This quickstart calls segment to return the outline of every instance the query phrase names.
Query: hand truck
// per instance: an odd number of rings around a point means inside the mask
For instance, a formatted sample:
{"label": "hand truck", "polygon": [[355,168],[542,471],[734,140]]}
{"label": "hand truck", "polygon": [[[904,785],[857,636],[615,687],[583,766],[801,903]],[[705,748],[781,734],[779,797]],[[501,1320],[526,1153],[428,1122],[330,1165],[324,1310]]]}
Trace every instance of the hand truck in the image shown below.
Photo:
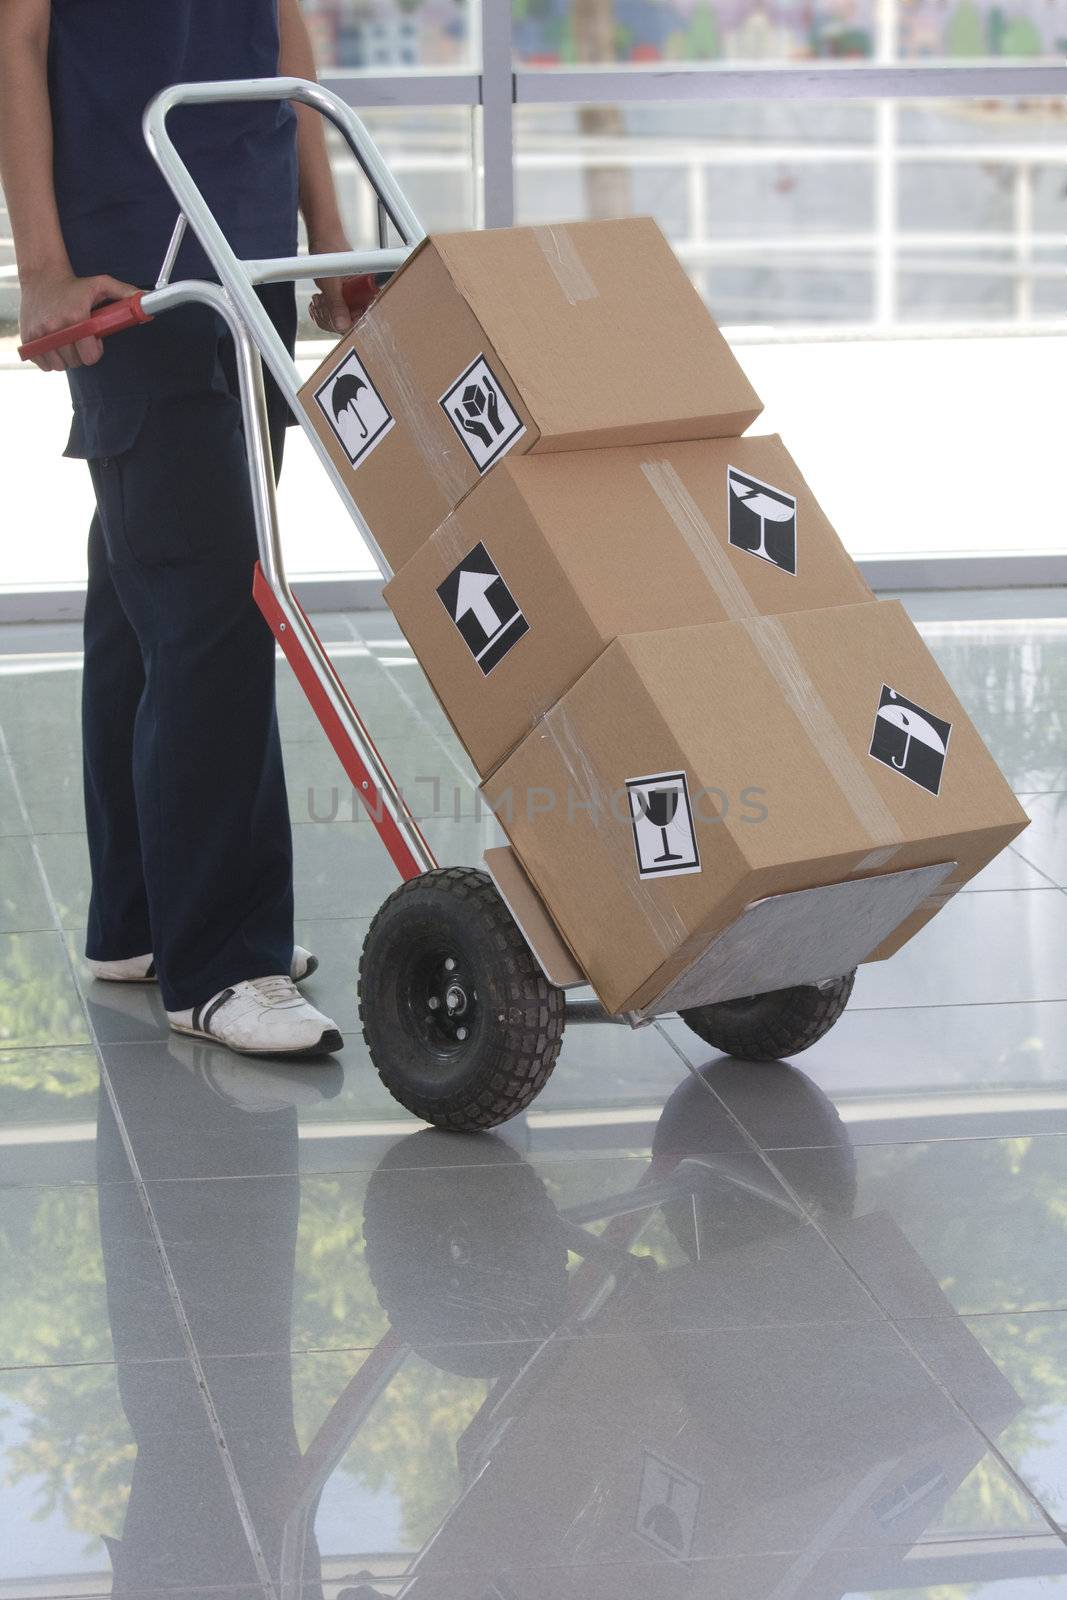
{"label": "hand truck", "polygon": [[[486,852],[486,870],[440,867],[287,579],[281,547],[263,377],[264,362],[297,417],[384,577],[390,567],[325,447],[296,401],[300,382],[295,364],[254,291],[258,284],[333,276],[359,280],[363,292],[373,276],[395,273],[426,234],[361,121],[345,102],[312,81],[279,77],[176,85],[157,94],[143,115],[144,138],[178,205],[178,217],[156,287],[94,312],[87,320],[21,347],[24,360],[90,336],[103,338],[191,302],[210,307],[222,319],[234,342],[259,559],[253,577],[253,594],[404,882],[379,909],[366,936],[359,969],[359,1014],[372,1061],[389,1091],[411,1112],[440,1127],[460,1131],[485,1130],[523,1111],[546,1083],[560,1050],[565,1021],[616,1021],[635,1026],[676,1011],[706,1043],[751,1061],[792,1055],[818,1041],[837,1020],[847,1004],[857,967],[950,873],[953,863],[870,877],[756,900],[647,1011],[611,1017],[593,1001],[565,1002],[565,992],[587,982],[548,915],[523,888],[523,871],[508,849]],[[369,250],[257,260],[238,259],[167,132],[167,118],[177,106],[284,99],[310,106],[337,127],[378,199],[379,245]],[[169,281],[187,226],[192,228],[219,281]],[[388,247],[390,224],[402,243]]]}

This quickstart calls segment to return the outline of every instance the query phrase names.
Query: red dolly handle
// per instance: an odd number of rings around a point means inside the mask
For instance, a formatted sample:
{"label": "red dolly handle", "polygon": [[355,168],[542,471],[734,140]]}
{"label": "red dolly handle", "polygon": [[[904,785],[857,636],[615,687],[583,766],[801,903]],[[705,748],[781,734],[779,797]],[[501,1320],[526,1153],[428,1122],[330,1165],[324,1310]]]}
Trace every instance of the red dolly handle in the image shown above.
{"label": "red dolly handle", "polygon": [[375,274],[363,274],[343,279],[341,285],[343,297],[354,321],[359,319],[367,309],[380,291],[384,279]]}
{"label": "red dolly handle", "polygon": [[18,353],[21,360],[32,361],[43,354],[69,346],[84,338],[91,337],[103,338],[133,326],[151,321],[153,317],[142,308],[143,291],[127,298],[113,302],[93,312],[90,317],[78,323],[31,341],[19,347]]}
{"label": "red dolly handle", "polygon": [[[112,334],[152,320],[151,315],[142,308],[143,290],[127,298],[105,305],[83,321],[19,346],[18,353],[21,360],[32,361],[49,352],[72,345],[81,339],[89,337],[105,338]],[[381,280],[373,273],[344,279],[342,287],[346,303],[356,320],[366,309],[381,289]]]}

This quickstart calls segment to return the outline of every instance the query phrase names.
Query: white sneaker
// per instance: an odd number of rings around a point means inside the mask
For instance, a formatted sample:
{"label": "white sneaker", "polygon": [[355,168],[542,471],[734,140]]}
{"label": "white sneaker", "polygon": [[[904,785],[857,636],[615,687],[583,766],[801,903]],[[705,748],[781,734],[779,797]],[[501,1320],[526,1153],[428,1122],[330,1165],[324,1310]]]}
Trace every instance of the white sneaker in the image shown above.
{"label": "white sneaker", "polygon": [[303,1000],[289,976],[274,975],[237,983],[192,1009],[166,1013],[171,1027],[176,1032],[221,1043],[240,1054],[255,1055],[318,1056],[342,1049],[343,1037],[332,1021]]}
{"label": "white sneaker", "polygon": [[[116,961],[101,961],[87,960],[87,966],[96,979],[108,982],[145,984],[157,982],[154,958],[152,953]],[[303,982],[317,970],[319,963],[316,956],[302,947],[294,946],[290,976],[295,983]]]}

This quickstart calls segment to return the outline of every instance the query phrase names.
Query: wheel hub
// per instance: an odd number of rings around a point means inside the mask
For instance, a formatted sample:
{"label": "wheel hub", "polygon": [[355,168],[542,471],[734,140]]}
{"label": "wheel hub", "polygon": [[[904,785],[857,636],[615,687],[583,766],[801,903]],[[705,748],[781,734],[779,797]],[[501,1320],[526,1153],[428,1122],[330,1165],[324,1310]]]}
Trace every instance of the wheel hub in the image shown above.
{"label": "wheel hub", "polygon": [[468,998],[465,990],[459,984],[450,984],[444,999],[449,1016],[457,1016],[462,1014],[467,1010]]}
{"label": "wheel hub", "polygon": [[421,962],[412,974],[407,993],[409,1021],[426,1043],[439,1052],[452,1053],[470,1037],[477,1015],[477,993],[470,973],[466,971],[460,956],[439,950]]}

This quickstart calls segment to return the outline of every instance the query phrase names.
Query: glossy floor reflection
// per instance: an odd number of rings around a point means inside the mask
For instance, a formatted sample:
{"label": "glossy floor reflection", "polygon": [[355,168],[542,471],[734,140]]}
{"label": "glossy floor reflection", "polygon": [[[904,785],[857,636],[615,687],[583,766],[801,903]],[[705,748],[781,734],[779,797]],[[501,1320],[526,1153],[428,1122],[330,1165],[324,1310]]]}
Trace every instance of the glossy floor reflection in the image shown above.
{"label": "glossy floor reflection", "polygon": [[[296,687],[283,675],[279,692],[297,847],[299,936],[321,956],[313,996],[340,1019],[347,1047],[334,1064],[300,1068],[253,1063],[166,1033],[156,993],[93,985],[78,952],[87,888],[78,773],[78,639],[69,628],[0,631],[0,1600],[101,1596],[217,1600],[874,1600],[1067,1600],[1067,625],[1054,619],[966,622],[967,597],[947,599],[942,623],[925,597],[923,628],[1034,818],[1032,829],[893,962],[863,971],[851,1009],[823,1043],[794,1064],[757,1068],[714,1056],[676,1019],[638,1033],[601,1023],[570,1026],[556,1073],[527,1115],[490,1136],[462,1139],[422,1128],[379,1085],[357,1031],[353,974],[366,924],[394,881],[374,833],[358,816]],[[341,669],[444,860],[476,863],[495,830],[475,809],[472,774],[390,618],[374,613],[324,618]]]}

